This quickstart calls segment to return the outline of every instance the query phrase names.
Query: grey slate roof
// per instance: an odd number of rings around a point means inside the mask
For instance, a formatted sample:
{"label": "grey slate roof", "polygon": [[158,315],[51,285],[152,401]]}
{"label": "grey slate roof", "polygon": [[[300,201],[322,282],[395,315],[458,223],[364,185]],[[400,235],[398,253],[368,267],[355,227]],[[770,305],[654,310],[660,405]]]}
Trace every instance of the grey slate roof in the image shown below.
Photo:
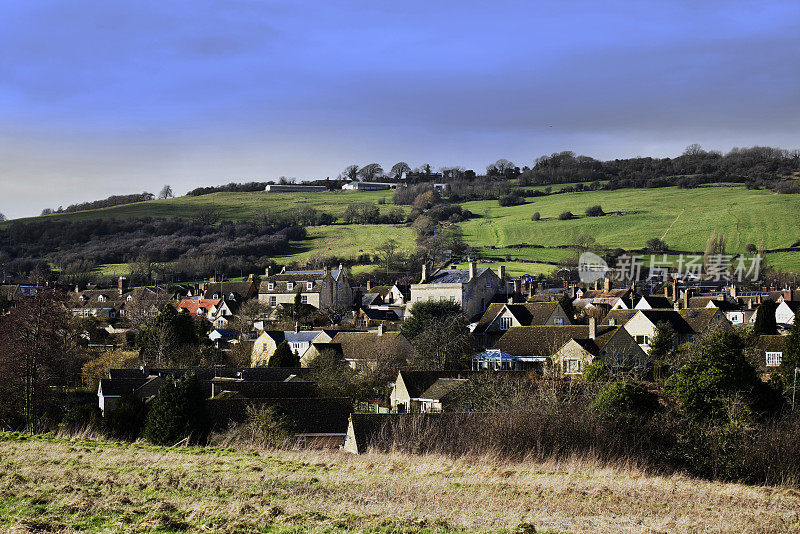
{"label": "grey slate roof", "polygon": [[[421,283],[428,284],[437,284],[466,283],[469,281],[469,269],[443,269],[433,274],[427,281]],[[481,276],[484,273],[490,269],[487,268],[478,268],[476,271],[476,278]]]}

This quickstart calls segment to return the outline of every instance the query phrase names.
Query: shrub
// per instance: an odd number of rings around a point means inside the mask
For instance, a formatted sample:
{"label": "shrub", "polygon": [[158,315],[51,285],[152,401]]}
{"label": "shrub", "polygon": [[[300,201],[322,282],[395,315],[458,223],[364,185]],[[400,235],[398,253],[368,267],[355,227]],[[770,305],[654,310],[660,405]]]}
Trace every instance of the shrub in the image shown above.
{"label": "shrub", "polygon": [[537,211],[536,213],[535,211],[531,217],[532,222],[533,221],[539,221],[540,219],[540,213]]}
{"label": "shrub", "polygon": [[299,355],[291,349],[287,341],[283,340],[276,348],[276,349],[269,359],[268,363],[268,367],[285,367],[290,368],[299,367]]}
{"label": "shrub", "polygon": [[498,201],[500,206],[512,206],[521,205],[525,203],[524,196],[518,191],[513,191],[509,193],[500,197]]}
{"label": "shrub", "polygon": [[658,407],[658,400],[657,395],[649,391],[643,383],[631,380],[618,381],[603,387],[590,406],[600,415],[613,418],[634,415],[639,415],[654,412]]}
{"label": "shrub", "polygon": [[593,205],[595,206],[588,207],[585,212],[585,216],[592,217],[604,216],[605,213],[600,205]]}
{"label": "shrub", "polygon": [[97,428],[101,426],[102,420],[102,414],[96,402],[80,404],[73,407],[65,413],[59,426],[62,429],[72,432],[79,431],[88,428]]}
{"label": "shrub", "polygon": [[646,247],[648,251],[655,252],[665,252],[668,248],[667,244],[662,240],[658,238],[650,238],[646,243]]}
{"label": "shrub", "polygon": [[689,361],[679,369],[666,381],[665,392],[674,399],[685,416],[693,420],[716,420],[725,419],[726,407],[734,397],[743,398],[754,411],[763,413],[775,409],[779,401],[775,399],[771,388],[759,379],[755,370],[745,357],[743,339],[735,332],[718,329],[709,332],[689,349]]}
{"label": "shrub", "polygon": [[113,410],[109,410],[105,415],[105,429],[108,435],[115,439],[130,441],[135,441],[140,435],[147,419],[147,406],[141,398],[131,394],[123,395]]}
{"label": "shrub", "polygon": [[564,211],[558,216],[558,220],[570,220],[575,218],[572,212],[568,211]]}
{"label": "shrub", "polygon": [[747,253],[754,254],[756,253],[758,249],[756,245],[752,243],[750,243],[746,245],[745,249]]}
{"label": "shrub", "polygon": [[186,438],[196,442],[202,442],[205,438],[208,430],[209,420],[205,402],[205,395],[199,382],[192,372],[178,379],[171,376],[166,377],[150,407],[146,420],[144,431],[144,437],[149,441],[158,445],[173,445]]}
{"label": "shrub", "polygon": [[777,305],[772,299],[765,299],[759,306],[756,312],[756,317],[753,329],[755,333],[762,335],[774,335],[778,334],[775,313]]}
{"label": "shrub", "polygon": [[591,382],[606,381],[611,377],[611,370],[605,362],[601,360],[595,360],[588,366],[586,368],[583,375],[584,380]]}

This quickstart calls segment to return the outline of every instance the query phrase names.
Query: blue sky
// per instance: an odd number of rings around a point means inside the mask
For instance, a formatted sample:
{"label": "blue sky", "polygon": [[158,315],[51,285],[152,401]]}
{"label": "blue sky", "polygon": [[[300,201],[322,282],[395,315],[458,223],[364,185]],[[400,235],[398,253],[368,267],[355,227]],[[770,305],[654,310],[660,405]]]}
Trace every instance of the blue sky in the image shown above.
{"label": "blue sky", "polygon": [[403,159],[413,166],[428,162],[435,167],[458,164],[479,170],[500,157],[528,166],[540,155],[568,149],[603,159],[641,155],[678,155],[688,143],[725,151],[734,146],[767,145],[800,148],[800,2],[571,2],[433,2],[325,2],[211,1],[8,1],[0,3],[0,211],[10,217],[38,214],[40,209],[145,190],[156,193],[165,182],[181,193],[197,186],[289,176],[304,179],[337,175],[347,164],[379,162],[386,168]]}

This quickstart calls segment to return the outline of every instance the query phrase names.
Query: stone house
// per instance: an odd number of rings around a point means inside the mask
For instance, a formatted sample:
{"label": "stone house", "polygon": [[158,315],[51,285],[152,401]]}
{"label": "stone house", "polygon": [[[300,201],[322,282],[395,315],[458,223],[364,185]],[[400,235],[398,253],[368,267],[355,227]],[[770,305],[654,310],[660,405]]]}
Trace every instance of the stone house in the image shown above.
{"label": "stone house", "polygon": [[572,325],[572,320],[557,301],[549,302],[529,302],[517,304],[492,303],[475,326],[473,334],[481,347],[492,347],[497,340],[511,327],[526,326],[557,326]]}
{"label": "stone house", "polygon": [[377,331],[363,332],[337,332],[328,341],[316,340],[301,359],[301,365],[306,368],[323,350],[332,350],[336,352],[354,369],[365,369],[374,368],[379,361],[392,361],[405,363],[411,360],[415,353],[413,346],[400,332],[386,332],[379,326]]}
{"label": "stone house", "polygon": [[505,277],[504,267],[500,268],[500,276],[496,275],[490,268],[477,268],[474,261],[470,261],[468,269],[446,268],[438,271],[431,276],[427,275],[427,266],[423,265],[420,283],[411,285],[411,305],[426,301],[448,301],[458,303],[462,308],[466,317],[470,319],[483,314],[494,297],[504,291]]}
{"label": "stone house", "polygon": [[275,307],[281,304],[294,304],[296,295],[299,294],[301,302],[319,309],[334,307],[348,308],[353,304],[353,292],[348,273],[340,264],[338,269],[330,270],[327,266],[322,270],[309,270],[287,271],[283,269],[279,274],[271,274],[269,268],[259,287],[258,300],[262,303],[271,307]]}
{"label": "stone house", "polygon": [[269,360],[281,342],[286,341],[292,351],[297,353],[302,360],[314,341],[322,336],[327,340],[331,339],[323,331],[312,330],[277,331],[267,330],[260,334],[254,343],[251,358],[251,363],[252,367],[265,366],[269,365]]}

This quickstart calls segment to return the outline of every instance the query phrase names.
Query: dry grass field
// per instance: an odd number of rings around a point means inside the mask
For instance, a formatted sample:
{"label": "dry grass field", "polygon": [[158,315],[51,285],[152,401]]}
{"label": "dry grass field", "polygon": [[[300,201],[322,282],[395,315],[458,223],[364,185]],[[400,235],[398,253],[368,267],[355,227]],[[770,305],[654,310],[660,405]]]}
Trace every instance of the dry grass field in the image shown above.
{"label": "dry grass field", "polygon": [[794,489],[715,483],[678,476],[650,476],[630,467],[604,467],[585,460],[558,464],[493,462],[488,459],[454,460],[441,457],[371,454],[358,457],[338,452],[252,452],[207,448],[160,448],[140,444],[126,445],[100,441],[33,437],[0,433],[0,532],[64,531],[115,532],[443,532],[447,531],[518,532],[788,532],[800,529],[800,493]]}

